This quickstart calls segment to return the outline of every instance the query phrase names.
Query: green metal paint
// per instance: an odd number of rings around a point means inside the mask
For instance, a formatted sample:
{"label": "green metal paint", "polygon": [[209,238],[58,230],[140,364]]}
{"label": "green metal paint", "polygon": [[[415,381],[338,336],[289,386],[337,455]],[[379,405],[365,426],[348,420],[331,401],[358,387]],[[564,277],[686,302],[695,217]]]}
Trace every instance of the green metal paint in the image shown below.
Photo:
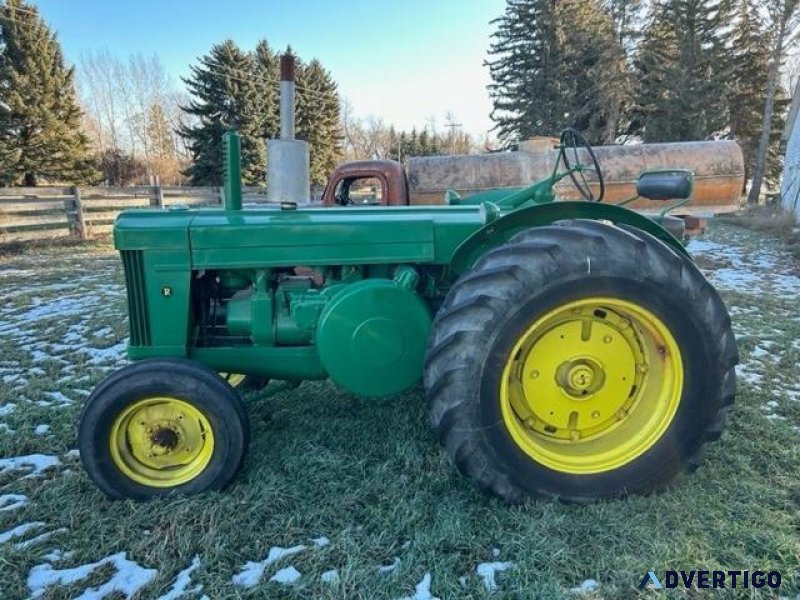
{"label": "green metal paint", "polygon": [[327,306],[320,319],[316,335],[316,347],[323,366],[337,384],[357,394],[367,396],[383,396],[401,392],[414,385],[420,379],[431,319],[428,309],[419,296],[391,280],[371,279],[349,285]]}
{"label": "green metal paint", "polygon": [[241,166],[241,144],[239,134],[234,131],[227,131],[223,137],[223,142],[225,155],[224,194],[224,205],[226,210],[231,211],[237,211],[242,209]]}

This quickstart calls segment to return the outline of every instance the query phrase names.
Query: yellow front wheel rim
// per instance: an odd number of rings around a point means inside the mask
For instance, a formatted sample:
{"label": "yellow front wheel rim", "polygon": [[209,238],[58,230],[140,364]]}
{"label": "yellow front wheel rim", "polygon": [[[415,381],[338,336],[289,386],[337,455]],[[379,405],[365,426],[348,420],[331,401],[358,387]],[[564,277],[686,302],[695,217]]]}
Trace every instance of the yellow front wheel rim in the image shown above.
{"label": "yellow front wheel rim", "polygon": [[246,377],[244,374],[236,373],[220,372],[219,374],[231,387],[235,388],[241,385]]}
{"label": "yellow front wheel rim", "polygon": [[571,302],[548,312],[529,327],[517,340],[506,361],[500,385],[500,399],[503,421],[516,445],[538,463],[556,471],[574,474],[600,473],[617,469],[644,454],[663,436],[674,418],[680,403],[683,386],[683,366],[679,347],[671,332],[660,318],[640,305],[615,298],[597,297]]}
{"label": "yellow front wheel rim", "polygon": [[135,482],[152,487],[166,488],[181,485],[197,477],[208,465],[212,458],[214,447],[213,431],[208,419],[202,412],[186,401],[170,397],[151,397],[134,402],[121,411],[112,424],[109,441],[112,460],[120,471]]}

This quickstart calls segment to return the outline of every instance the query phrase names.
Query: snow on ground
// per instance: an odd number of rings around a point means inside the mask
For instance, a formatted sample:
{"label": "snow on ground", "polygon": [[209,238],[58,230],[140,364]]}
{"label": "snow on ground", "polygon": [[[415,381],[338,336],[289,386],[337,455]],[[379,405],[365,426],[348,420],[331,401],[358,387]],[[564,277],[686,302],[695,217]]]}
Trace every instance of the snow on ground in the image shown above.
{"label": "snow on ground", "polygon": [[159,597],[158,600],[176,600],[181,597],[186,595],[199,593],[203,590],[203,585],[198,585],[192,588],[189,587],[191,583],[191,574],[201,566],[200,556],[196,555],[189,566],[185,569],[179,572],[173,585],[167,593]]}
{"label": "snow on ground", "polygon": [[764,413],[773,423],[785,420],[784,413],[789,404],[800,401],[800,379],[796,377],[794,365],[798,362],[798,347],[796,333],[800,319],[797,302],[800,298],[800,262],[777,241],[763,235],[740,230],[721,229],[714,234],[715,240],[696,239],[689,242],[688,249],[709,280],[720,293],[727,304],[740,350],[740,363],[736,368],[738,384],[750,386],[768,396],[762,407]]}
{"label": "snow on ground", "polygon": [[63,586],[72,584],[85,580],[97,570],[106,565],[113,565],[115,571],[112,577],[100,586],[88,588],[74,600],[92,600],[101,599],[116,593],[120,593],[130,598],[155,579],[158,570],[143,568],[133,561],[128,560],[126,552],[121,552],[95,562],[73,568],[59,569],[53,568],[52,564],[46,563],[33,567],[28,576],[27,581],[31,600],[45,595],[51,587],[58,585]]}
{"label": "snow on ground", "polygon": [[28,501],[27,496],[20,494],[15,494],[6,494],[0,495],[0,512],[10,512],[24,507]]}
{"label": "snow on ground", "polygon": [[286,585],[292,584],[299,580],[301,576],[300,572],[296,570],[293,566],[288,566],[290,567],[283,568],[277,571],[269,580],[270,582],[274,582]]}
{"label": "snow on ground", "polygon": [[323,572],[320,577],[322,582],[331,583],[338,581],[339,577],[338,570],[334,569]]}
{"label": "snow on ground", "polygon": [[492,562],[479,563],[476,568],[476,574],[482,579],[483,584],[487,591],[492,592],[497,591],[497,584],[495,579],[495,575],[500,572],[510,569],[514,566],[514,562],[501,562],[496,561]]}
{"label": "snow on ground", "polygon": [[395,570],[400,566],[401,562],[400,557],[394,557],[392,564],[378,566],[378,572],[382,574],[386,574],[390,573]]}
{"label": "snow on ground", "polygon": [[267,556],[264,560],[258,562],[248,561],[241,569],[239,573],[233,576],[232,581],[237,586],[248,588],[255,586],[261,579],[266,568],[272,564],[284,558],[298,553],[306,549],[306,545],[299,545],[288,548],[280,547],[271,547]]}
{"label": "snow on ground", "polygon": [[0,459],[0,474],[11,471],[20,470],[31,470],[27,477],[35,477],[43,475],[45,471],[61,464],[59,458],[55,456],[40,454],[29,454],[31,455],[20,456]]}
{"label": "snow on ground", "polygon": [[424,575],[422,580],[418,583],[415,589],[415,594],[412,596],[406,596],[401,599],[403,600],[440,600],[439,598],[432,595],[431,590],[432,577],[430,571]]}
{"label": "snow on ground", "polygon": [[599,584],[596,580],[592,579],[588,579],[584,581],[578,586],[570,589],[573,594],[587,594],[595,591],[599,588]]}
{"label": "snow on ground", "polygon": [[16,538],[21,537],[28,533],[30,531],[38,529],[47,525],[43,522],[31,522],[29,523],[24,523],[4,532],[0,532],[0,544],[6,543]]}

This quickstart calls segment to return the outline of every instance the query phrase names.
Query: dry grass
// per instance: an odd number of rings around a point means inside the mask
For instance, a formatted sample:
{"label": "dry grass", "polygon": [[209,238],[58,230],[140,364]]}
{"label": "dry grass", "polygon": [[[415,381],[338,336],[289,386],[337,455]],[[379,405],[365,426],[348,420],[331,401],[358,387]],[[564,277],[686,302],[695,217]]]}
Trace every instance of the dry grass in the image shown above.
{"label": "dry grass", "polygon": [[28,254],[38,254],[44,251],[55,248],[77,248],[81,247],[90,252],[101,249],[105,249],[109,247],[111,243],[111,236],[108,234],[95,236],[88,240],[83,240],[73,237],[54,237],[31,240],[24,240],[5,242],[0,242],[0,259],[4,258],[20,256]]}

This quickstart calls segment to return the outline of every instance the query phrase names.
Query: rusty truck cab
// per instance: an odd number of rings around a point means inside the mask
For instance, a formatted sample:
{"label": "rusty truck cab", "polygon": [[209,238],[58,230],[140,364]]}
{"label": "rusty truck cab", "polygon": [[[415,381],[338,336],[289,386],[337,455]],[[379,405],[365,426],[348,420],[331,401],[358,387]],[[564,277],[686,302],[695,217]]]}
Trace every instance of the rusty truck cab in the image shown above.
{"label": "rusty truck cab", "polygon": [[358,206],[371,205],[394,206],[409,204],[408,186],[404,168],[401,163],[389,160],[365,160],[345,163],[337,167],[331,175],[323,193],[322,202],[324,206]]}

